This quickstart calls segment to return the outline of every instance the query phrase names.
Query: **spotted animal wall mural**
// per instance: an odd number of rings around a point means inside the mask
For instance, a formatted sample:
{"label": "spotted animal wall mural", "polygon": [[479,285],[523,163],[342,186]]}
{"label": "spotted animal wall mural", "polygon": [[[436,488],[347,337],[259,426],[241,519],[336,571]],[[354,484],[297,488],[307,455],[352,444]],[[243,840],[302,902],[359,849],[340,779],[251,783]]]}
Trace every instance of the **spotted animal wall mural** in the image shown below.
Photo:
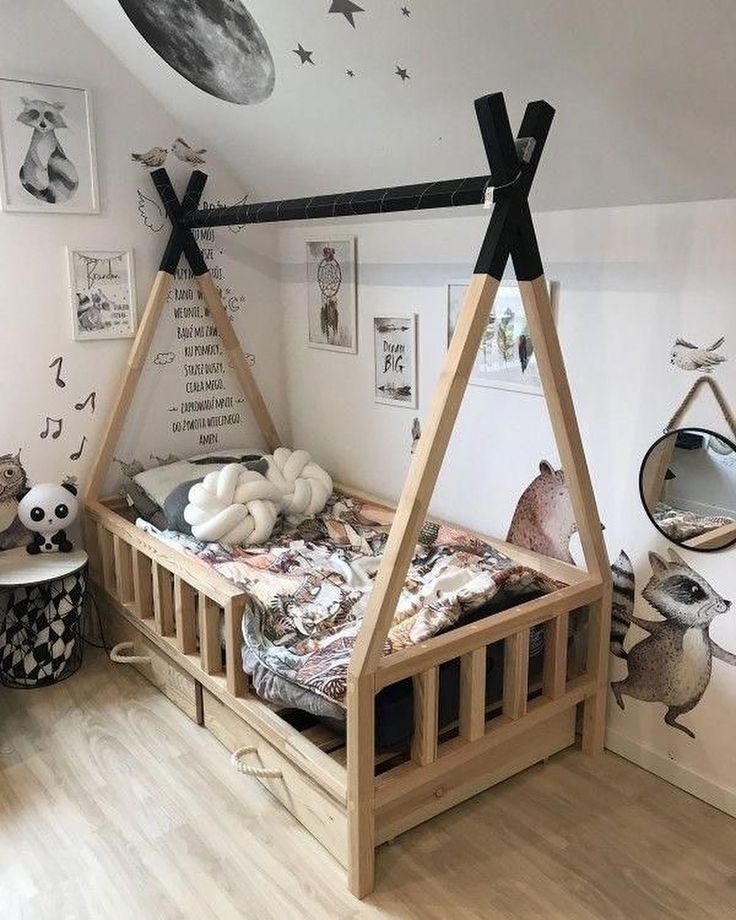
{"label": "spotted animal wall mural", "polygon": [[[660,618],[639,617],[634,614],[636,595],[634,573],[630,558],[623,550],[612,569],[614,590],[611,642],[611,653],[626,662],[628,671],[625,678],[611,682],[611,687],[618,706],[625,711],[625,697],[665,705],[664,723],[695,739],[695,733],[679,719],[697,706],[708,688],[711,679],[714,659],[736,666],[736,655],[726,650],[713,640],[709,631],[714,620],[730,611],[731,602],[720,595],[707,580],[690,566],[672,549],[667,560],[653,552],[649,553],[651,576],[643,590],[642,597]],[[632,625],[647,634],[626,647]]]}
{"label": "spotted animal wall mural", "polygon": [[539,474],[522,493],[514,513],[507,537],[508,542],[572,564],[574,560],[570,550],[571,537],[577,532],[577,525],[563,469],[556,470],[547,460],[541,460],[539,467]]}

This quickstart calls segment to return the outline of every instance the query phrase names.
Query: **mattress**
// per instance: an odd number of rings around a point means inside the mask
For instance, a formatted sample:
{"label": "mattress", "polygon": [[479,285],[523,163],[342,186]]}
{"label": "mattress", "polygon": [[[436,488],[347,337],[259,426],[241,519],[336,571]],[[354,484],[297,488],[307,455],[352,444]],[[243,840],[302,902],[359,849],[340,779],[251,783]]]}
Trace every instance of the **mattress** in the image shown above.
{"label": "mattress", "polygon": [[[344,721],[348,665],[394,514],[385,507],[334,492],[321,513],[298,524],[280,523],[265,546],[229,547],[203,543],[174,531],[161,531],[141,520],[138,524],[238,586],[249,598],[243,622],[243,666],[259,696],[286,707],[294,707],[338,724]],[[486,543],[458,528],[428,522],[423,528],[384,649],[384,654],[414,645],[467,621],[561,588],[559,582],[517,562]],[[386,690],[378,696],[377,733],[393,736],[411,731],[411,681]],[[447,720],[457,716],[457,692],[453,684],[452,663],[441,670],[441,707]],[[488,652],[488,691],[493,693],[502,672],[502,642]],[[541,661],[543,629],[533,631],[530,651],[532,662]]]}

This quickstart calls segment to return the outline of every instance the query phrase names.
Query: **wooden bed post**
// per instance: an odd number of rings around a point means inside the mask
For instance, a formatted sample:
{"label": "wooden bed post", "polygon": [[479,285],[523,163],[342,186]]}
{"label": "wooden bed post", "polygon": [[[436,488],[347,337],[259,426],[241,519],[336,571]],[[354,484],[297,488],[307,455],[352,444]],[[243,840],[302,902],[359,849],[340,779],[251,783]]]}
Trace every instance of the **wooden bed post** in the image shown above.
{"label": "wooden bed post", "polygon": [[[591,753],[602,749],[605,714],[605,684],[610,616],[610,574],[599,520],[549,302],[549,296],[527,199],[555,111],[546,102],[533,102],[527,108],[516,143],[513,138],[503,97],[500,93],[477,100],[476,109],[495,188],[494,211],[433,398],[424,430],[405,482],[350,664],[347,700],[348,736],[348,779],[349,885],[354,894],[363,898],[374,886],[375,796],[374,757],[374,695],[376,671],[437,480],[484,331],[509,257],[512,256],[531,328],[554,433],[566,475],[590,575],[600,580],[601,598],[591,608],[589,667],[599,684],[599,691],[584,703],[584,749]],[[526,140],[527,157],[516,152]]]}
{"label": "wooden bed post", "polygon": [[535,347],[535,353],[552,426],[578,527],[583,552],[588,572],[601,580],[602,598],[589,606],[587,671],[597,680],[598,689],[596,695],[588,698],[583,705],[583,751],[593,754],[603,752],[608,688],[607,682],[612,591],[610,566],[594,495],[553,315],[548,285],[543,274],[532,280],[519,281],[525,312]]}
{"label": "wooden bed post", "polygon": [[191,230],[181,224],[182,215],[197,208],[207,179],[205,174],[197,170],[192,173],[181,204],[166,171],[160,168],[150,173],[172,224],[172,230],[134,341],[102,443],[94,461],[86,494],[87,503],[97,502],[147,358],[180,258],[184,254],[195,277],[211,318],[217,329],[225,351],[269,450],[274,451],[281,442],[262,395],[249,366],[200,249]]}

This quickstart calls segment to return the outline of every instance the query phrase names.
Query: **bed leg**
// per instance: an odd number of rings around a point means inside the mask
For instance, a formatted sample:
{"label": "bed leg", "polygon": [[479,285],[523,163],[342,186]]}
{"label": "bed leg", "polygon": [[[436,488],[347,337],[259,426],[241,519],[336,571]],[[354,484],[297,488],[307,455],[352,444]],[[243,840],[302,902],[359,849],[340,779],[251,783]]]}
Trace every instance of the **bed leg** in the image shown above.
{"label": "bed leg", "polygon": [[582,749],[588,755],[600,755],[604,750],[607,704],[610,624],[612,587],[609,582],[603,586],[603,598],[591,604],[589,608],[587,669],[590,674],[596,677],[597,690],[594,695],[586,699],[583,706]]}
{"label": "bed leg", "polygon": [[352,894],[361,900],[373,891],[375,883],[375,836],[374,803],[375,769],[374,682],[373,675],[358,677],[349,676],[347,700],[348,802],[348,885]]}

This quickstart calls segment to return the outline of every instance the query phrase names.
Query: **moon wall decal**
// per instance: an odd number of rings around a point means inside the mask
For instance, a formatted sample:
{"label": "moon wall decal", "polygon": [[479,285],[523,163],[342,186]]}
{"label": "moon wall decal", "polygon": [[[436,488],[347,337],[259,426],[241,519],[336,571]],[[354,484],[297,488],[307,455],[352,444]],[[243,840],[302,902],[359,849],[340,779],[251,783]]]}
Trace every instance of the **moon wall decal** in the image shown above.
{"label": "moon wall decal", "polygon": [[191,83],[209,94],[226,101],[244,105],[260,103],[271,96],[275,83],[275,68],[272,56],[263,34],[252,16],[239,0],[119,0],[122,8],[138,32],[159,56]]}

